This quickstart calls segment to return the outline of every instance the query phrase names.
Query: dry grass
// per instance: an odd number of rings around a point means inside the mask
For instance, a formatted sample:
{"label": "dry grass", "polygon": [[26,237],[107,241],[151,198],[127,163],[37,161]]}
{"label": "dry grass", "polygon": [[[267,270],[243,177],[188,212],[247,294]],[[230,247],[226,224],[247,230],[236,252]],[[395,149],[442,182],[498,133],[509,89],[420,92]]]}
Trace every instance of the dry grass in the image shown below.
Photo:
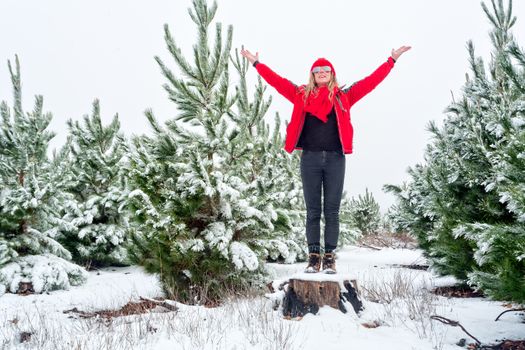
{"label": "dry grass", "polygon": [[439,313],[447,308],[447,301],[430,292],[430,281],[420,280],[421,274],[414,271],[398,270],[396,269],[391,276],[384,276],[374,279],[363,279],[361,287],[364,299],[372,302],[381,304],[375,316],[379,324],[387,324],[394,327],[399,326],[403,326],[416,334],[421,338],[426,338],[431,340],[435,349],[441,349],[443,346],[443,341],[446,330],[444,326],[432,321],[430,316]]}
{"label": "dry grass", "polygon": [[407,233],[380,233],[376,234],[362,235],[357,241],[357,245],[375,249],[388,248],[394,248],[415,249],[418,247],[417,240],[413,237]]}
{"label": "dry grass", "polygon": [[163,308],[154,308],[142,313],[118,317],[104,317],[100,315],[86,318],[76,314],[65,314],[59,311],[51,313],[33,309],[19,312],[12,316],[0,315],[0,324],[5,325],[0,328],[0,349],[8,348],[39,349],[149,349],[161,340],[170,340],[177,345],[177,349],[230,349],[237,340],[241,349],[246,341],[263,349],[294,349],[302,347],[300,343],[305,337],[299,333],[297,323],[284,320],[279,312],[273,310],[271,301],[257,297],[247,299],[231,299],[220,307],[213,308],[179,305],[179,310],[169,312]]}

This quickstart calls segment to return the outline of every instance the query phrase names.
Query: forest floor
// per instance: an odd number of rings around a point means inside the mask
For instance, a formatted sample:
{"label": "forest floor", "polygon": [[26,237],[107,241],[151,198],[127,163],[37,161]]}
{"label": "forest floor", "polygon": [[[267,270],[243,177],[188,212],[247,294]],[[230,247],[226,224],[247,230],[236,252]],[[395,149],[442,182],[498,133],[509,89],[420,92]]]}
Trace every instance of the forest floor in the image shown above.
{"label": "forest floor", "polygon": [[[340,276],[351,275],[357,279],[364,299],[364,309],[358,316],[353,312],[343,313],[327,306],[322,307],[316,315],[308,314],[301,318],[286,320],[279,309],[275,310],[272,295],[234,298],[217,307],[189,306],[165,299],[156,276],[147,274],[140,267],[109,268],[91,272],[86,284],[63,291],[56,291],[39,295],[20,295],[6,294],[0,297],[0,348],[5,349],[244,349],[367,349],[413,350],[436,349],[476,349],[474,336],[482,345],[496,345],[507,339],[525,339],[525,316],[523,312],[508,312],[495,321],[499,314],[516,306],[502,302],[492,301],[477,294],[454,288],[455,280],[450,277],[436,277],[427,268],[427,263],[420,250],[412,248],[373,247],[349,246],[337,252],[337,269]],[[275,287],[303,270],[305,263],[288,265],[268,263]],[[501,346],[497,349],[523,349]],[[442,322],[456,321],[460,323],[446,324]]]}

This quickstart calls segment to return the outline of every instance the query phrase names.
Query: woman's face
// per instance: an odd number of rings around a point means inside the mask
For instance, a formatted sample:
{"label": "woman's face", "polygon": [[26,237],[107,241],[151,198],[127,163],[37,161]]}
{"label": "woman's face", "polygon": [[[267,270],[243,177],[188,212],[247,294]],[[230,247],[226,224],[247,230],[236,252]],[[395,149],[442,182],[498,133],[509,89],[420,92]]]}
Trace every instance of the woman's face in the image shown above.
{"label": "woman's face", "polygon": [[331,68],[328,66],[318,66],[313,68],[312,73],[314,75],[314,79],[317,86],[327,86],[331,79],[331,73],[332,75]]}

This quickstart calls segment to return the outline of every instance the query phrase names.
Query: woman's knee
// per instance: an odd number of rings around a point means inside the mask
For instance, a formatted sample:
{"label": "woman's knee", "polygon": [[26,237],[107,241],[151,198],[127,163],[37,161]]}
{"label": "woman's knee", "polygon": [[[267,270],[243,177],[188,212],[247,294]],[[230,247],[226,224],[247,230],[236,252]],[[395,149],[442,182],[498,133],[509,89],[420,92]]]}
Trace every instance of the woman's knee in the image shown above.
{"label": "woman's knee", "polygon": [[326,210],[324,211],[324,215],[325,221],[330,222],[330,221],[337,222],[339,221],[339,209],[335,210]]}
{"label": "woman's knee", "polygon": [[307,210],[307,214],[306,216],[308,221],[320,220],[321,216],[321,210],[313,209],[309,210]]}

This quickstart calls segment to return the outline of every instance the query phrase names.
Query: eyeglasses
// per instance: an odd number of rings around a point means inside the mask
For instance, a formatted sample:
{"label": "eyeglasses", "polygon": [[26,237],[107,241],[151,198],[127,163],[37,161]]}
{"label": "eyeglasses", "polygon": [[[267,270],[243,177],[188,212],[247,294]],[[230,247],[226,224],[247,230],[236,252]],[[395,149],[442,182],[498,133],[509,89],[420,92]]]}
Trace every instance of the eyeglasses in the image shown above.
{"label": "eyeglasses", "polygon": [[320,73],[322,69],[325,72],[331,72],[331,67],[329,66],[317,66],[312,69],[312,73],[317,74],[315,73]]}

